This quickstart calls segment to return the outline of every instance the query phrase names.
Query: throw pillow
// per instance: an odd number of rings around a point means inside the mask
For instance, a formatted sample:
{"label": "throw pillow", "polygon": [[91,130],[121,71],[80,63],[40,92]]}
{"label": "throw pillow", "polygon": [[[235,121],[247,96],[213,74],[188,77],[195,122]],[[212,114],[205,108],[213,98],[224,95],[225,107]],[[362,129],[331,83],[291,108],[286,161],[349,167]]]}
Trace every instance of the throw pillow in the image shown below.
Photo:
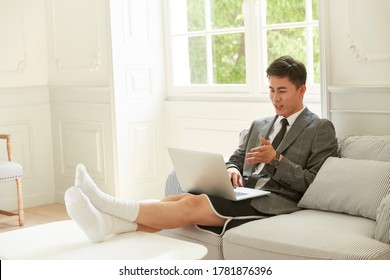
{"label": "throw pillow", "polygon": [[387,195],[382,201],[377,211],[376,225],[375,232],[375,239],[385,243],[389,243],[390,245],[390,195]]}
{"label": "throw pillow", "polygon": [[309,187],[298,204],[298,207],[315,209],[334,212],[340,212],[368,218],[375,220],[378,207],[385,196],[390,193],[390,162],[330,157],[324,163],[313,182]]}

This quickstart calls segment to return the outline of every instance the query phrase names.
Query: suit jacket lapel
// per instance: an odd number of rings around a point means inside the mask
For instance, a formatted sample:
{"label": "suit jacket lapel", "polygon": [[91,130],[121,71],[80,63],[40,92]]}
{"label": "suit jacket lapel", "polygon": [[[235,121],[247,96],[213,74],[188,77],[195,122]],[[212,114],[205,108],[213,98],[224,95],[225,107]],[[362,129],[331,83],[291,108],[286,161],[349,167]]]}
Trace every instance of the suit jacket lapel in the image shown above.
{"label": "suit jacket lapel", "polygon": [[262,145],[259,139],[260,137],[261,136],[268,140],[269,136],[269,135],[274,123],[276,120],[278,116],[274,116],[276,117],[271,117],[264,120],[264,124],[260,129],[258,132],[258,135],[254,136],[257,138],[253,139],[253,138],[249,141],[251,141],[249,144],[250,148],[257,147],[261,145]]}
{"label": "suit jacket lapel", "polygon": [[279,147],[277,151],[281,153],[290,146],[303,130],[306,126],[310,124],[311,120],[311,112],[306,108],[305,108],[295,121],[284,138]]}
{"label": "suit jacket lapel", "polygon": [[[257,147],[261,145],[263,145],[262,144],[259,139],[260,137],[261,136],[268,140],[269,139],[269,135],[274,124],[278,117],[278,115],[274,116],[276,117],[271,118],[271,117],[266,119],[264,125],[263,129],[261,129],[255,143],[256,144],[251,147]],[[251,173],[253,173],[256,169],[259,164],[253,164],[251,168]]]}
{"label": "suit jacket lapel", "polygon": [[[274,124],[278,117],[278,115],[275,115],[273,119],[271,120],[273,121],[268,122],[264,129],[264,133],[263,137],[268,140],[269,139],[269,135]],[[259,146],[260,144],[260,139],[259,141]]]}

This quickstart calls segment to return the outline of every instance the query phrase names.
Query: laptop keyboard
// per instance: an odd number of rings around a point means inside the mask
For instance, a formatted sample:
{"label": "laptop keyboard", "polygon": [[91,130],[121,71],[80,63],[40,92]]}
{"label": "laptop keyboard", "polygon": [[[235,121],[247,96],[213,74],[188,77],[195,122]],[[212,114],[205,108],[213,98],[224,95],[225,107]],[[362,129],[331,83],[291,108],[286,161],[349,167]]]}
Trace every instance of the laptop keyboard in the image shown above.
{"label": "laptop keyboard", "polygon": [[247,193],[236,191],[235,192],[236,196],[238,197],[244,195],[248,194]]}

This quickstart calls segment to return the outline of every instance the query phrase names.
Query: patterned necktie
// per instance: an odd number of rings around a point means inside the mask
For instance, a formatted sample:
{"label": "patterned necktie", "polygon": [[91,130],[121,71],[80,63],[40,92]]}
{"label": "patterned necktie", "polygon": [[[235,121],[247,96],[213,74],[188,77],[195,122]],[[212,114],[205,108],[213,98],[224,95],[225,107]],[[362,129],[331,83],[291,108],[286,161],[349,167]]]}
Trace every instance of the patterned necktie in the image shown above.
{"label": "patterned necktie", "polygon": [[273,146],[275,150],[276,150],[284,137],[284,136],[286,132],[286,128],[289,124],[287,119],[285,118],[284,118],[281,120],[282,126],[278,133],[275,137],[272,143]]}

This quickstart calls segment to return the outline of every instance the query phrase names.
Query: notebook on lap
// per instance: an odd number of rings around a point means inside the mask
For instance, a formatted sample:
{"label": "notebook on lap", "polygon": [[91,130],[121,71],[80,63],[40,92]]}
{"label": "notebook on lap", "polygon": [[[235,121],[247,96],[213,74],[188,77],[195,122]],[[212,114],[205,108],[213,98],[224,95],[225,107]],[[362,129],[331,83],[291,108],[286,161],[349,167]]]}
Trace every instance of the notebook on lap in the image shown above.
{"label": "notebook on lap", "polygon": [[231,200],[241,200],[269,194],[269,192],[261,190],[241,187],[234,188],[227,172],[225,163],[222,155],[215,153],[197,151],[177,148],[168,148],[168,150],[180,184],[182,189],[187,192],[203,193],[211,195],[218,196]]}

